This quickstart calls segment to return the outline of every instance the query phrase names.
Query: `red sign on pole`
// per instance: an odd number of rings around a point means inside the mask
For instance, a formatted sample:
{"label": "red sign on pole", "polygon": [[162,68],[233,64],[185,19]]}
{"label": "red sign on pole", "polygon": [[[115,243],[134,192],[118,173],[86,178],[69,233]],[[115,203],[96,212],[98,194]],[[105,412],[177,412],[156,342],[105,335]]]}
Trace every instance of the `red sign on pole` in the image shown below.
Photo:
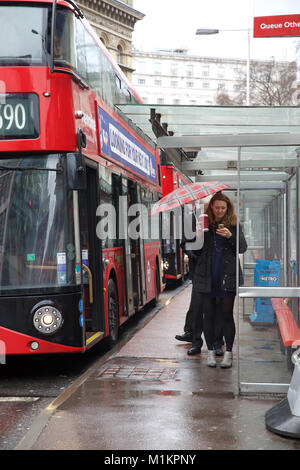
{"label": "red sign on pole", "polygon": [[300,36],[300,14],[288,14],[286,15],[267,16],[255,17],[254,20],[253,37],[273,37],[296,36]]}

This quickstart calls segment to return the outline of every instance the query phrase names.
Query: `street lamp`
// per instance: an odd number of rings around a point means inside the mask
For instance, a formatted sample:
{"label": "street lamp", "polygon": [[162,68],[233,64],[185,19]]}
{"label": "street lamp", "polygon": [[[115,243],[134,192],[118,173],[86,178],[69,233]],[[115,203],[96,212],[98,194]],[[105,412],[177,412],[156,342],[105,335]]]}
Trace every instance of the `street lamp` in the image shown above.
{"label": "street lamp", "polygon": [[246,72],[246,105],[249,106],[250,102],[250,33],[251,29],[250,28],[246,29],[226,29],[222,30],[216,29],[201,29],[201,28],[196,30],[196,35],[208,35],[217,34],[220,32],[230,32],[247,31],[248,33],[248,42],[247,53]]}

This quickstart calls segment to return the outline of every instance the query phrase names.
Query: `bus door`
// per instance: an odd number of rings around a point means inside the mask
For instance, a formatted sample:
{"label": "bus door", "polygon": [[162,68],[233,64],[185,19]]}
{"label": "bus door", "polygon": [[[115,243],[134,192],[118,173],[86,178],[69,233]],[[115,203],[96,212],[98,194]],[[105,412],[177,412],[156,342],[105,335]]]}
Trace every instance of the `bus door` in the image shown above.
{"label": "bus door", "polygon": [[[145,263],[145,254],[144,245],[145,239],[143,235],[144,231],[143,223],[144,221],[142,212],[142,208],[138,213],[140,217],[139,221],[139,231],[140,235],[137,240],[139,256],[139,271],[140,275],[139,284],[139,290],[140,294],[139,297],[140,301],[139,304],[143,306],[146,302],[146,286]],[[142,201],[141,196],[141,186],[138,184],[136,184],[136,189],[137,203],[141,205]],[[151,268],[148,262],[148,272]]]}
{"label": "bus door", "polygon": [[125,240],[126,268],[126,274],[128,298],[128,313],[129,315],[134,312],[137,308],[145,303],[146,288],[145,287],[145,272],[144,249],[144,242],[143,237],[137,237],[133,235],[142,230],[141,223],[143,222],[138,223],[138,216],[139,212],[136,211],[137,206],[132,206],[141,202],[140,186],[137,183],[131,180],[127,180],[127,205],[128,209],[126,217],[127,217],[127,221],[126,226],[128,227],[127,236]]}
{"label": "bus door", "polygon": [[170,211],[170,213],[166,213],[162,214],[164,227],[166,227],[168,235],[165,241],[164,258],[167,267],[165,273],[167,279],[173,281],[181,277],[181,254],[180,249],[181,235],[181,231],[179,227],[180,218],[176,212]]}
{"label": "bus door", "polygon": [[[98,184],[97,171],[87,166],[87,187],[86,191],[79,191],[79,219],[81,247],[83,294],[83,316],[87,332],[104,331],[104,308],[103,287],[102,264],[101,244],[96,235],[96,212],[98,201]],[[92,336],[87,333],[87,337]]]}

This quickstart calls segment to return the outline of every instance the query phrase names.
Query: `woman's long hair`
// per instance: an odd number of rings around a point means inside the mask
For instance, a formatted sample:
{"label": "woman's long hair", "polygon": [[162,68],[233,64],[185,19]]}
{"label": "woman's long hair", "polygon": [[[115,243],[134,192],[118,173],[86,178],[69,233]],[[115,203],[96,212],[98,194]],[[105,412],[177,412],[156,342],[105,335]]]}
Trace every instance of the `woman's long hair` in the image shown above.
{"label": "woman's long hair", "polygon": [[217,192],[211,199],[207,208],[206,212],[208,216],[210,225],[211,224],[216,224],[216,222],[212,209],[212,205],[213,205],[215,201],[223,201],[227,203],[227,210],[223,218],[222,223],[223,223],[225,227],[229,228],[231,226],[236,226],[237,224],[237,217],[234,206],[230,199],[227,196],[220,192]]}

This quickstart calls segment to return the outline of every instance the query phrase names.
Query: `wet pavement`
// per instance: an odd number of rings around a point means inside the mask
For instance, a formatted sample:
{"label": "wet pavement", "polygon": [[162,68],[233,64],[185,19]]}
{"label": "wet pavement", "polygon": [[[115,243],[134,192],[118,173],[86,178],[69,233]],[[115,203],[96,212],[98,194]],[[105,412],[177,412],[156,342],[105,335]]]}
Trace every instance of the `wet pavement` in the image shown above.
{"label": "wet pavement", "polygon": [[300,450],[300,441],[281,437],[268,431],[265,426],[265,413],[280,400],[276,397],[243,397],[238,395],[237,372],[236,361],[231,369],[211,368],[206,366],[207,349],[204,345],[201,355],[190,357],[186,355],[190,345],[176,341],[174,336],[182,331],[192,287],[188,286],[163,307],[142,329],[116,352],[106,360],[96,364],[54,402],[46,408],[20,443],[17,449],[52,450],[183,450]]}

